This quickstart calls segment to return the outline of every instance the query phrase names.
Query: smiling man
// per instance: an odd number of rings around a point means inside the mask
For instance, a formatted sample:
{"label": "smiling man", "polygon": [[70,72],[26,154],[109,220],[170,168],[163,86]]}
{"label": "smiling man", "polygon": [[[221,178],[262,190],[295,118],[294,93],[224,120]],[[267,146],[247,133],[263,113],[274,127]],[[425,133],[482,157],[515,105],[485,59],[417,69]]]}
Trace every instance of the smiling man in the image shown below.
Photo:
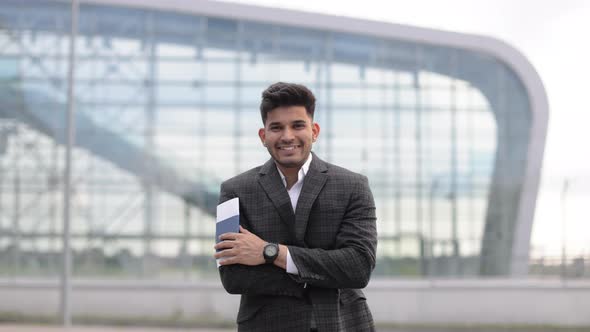
{"label": "smiling man", "polygon": [[237,320],[239,331],[374,331],[372,316],[361,288],[365,287],[375,266],[376,236],[376,222],[374,201],[366,177],[323,161],[310,151],[320,132],[320,126],[314,122],[315,98],[312,92],[303,85],[278,82],[263,91],[260,109],[264,127],[257,134],[272,158],[265,164],[225,181],[221,186],[220,203],[236,197],[240,198],[240,232],[222,234],[216,248],[215,258],[223,258],[219,269],[223,286],[230,294],[242,294]]}

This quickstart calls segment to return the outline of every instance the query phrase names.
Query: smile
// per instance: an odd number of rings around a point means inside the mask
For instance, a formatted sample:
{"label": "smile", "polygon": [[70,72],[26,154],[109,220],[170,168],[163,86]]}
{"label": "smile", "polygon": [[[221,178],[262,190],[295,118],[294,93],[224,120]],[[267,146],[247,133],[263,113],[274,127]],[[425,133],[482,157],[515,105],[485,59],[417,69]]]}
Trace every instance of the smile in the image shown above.
{"label": "smile", "polygon": [[289,146],[279,146],[278,149],[281,150],[290,151],[300,147],[300,145],[291,145]]}

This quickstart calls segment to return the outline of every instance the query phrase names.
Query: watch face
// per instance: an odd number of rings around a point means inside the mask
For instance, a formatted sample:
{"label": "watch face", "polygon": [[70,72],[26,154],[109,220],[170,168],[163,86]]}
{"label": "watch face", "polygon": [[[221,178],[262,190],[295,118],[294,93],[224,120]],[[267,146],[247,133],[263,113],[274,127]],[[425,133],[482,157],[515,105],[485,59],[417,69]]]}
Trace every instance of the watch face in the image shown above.
{"label": "watch face", "polygon": [[277,247],[273,245],[268,245],[264,248],[264,252],[266,256],[271,257],[276,255],[277,253]]}

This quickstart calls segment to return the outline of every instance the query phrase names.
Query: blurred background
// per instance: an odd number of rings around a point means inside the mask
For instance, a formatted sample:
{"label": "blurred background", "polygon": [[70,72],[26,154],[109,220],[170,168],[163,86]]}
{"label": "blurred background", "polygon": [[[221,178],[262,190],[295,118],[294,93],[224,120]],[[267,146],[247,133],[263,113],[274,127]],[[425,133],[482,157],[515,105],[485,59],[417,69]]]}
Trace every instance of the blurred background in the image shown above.
{"label": "blurred background", "polygon": [[[588,101],[583,90],[590,69],[586,61],[590,52],[582,37],[590,7],[585,2],[436,1],[339,3],[328,1],[187,1],[84,0],[77,5],[61,0],[0,1],[0,297],[0,321],[58,322],[71,315],[76,324],[117,323],[148,325],[232,327],[239,298],[226,294],[219,283],[213,253],[216,202],[221,181],[265,162],[268,157],[255,132],[262,126],[258,109],[261,92],[271,83],[284,80],[310,86],[318,100],[316,119],[323,131],[313,150],[323,159],[367,175],[376,200],[379,236],[378,261],[367,295],[379,325],[471,325],[590,326],[590,228],[585,208],[590,198],[590,160],[585,148]],[[75,144],[68,145],[68,108],[74,109]],[[68,98],[69,70],[73,69],[73,98]],[[71,271],[64,267],[64,252],[71,252]],[[64,193],[66,179],[71,178],[71,190]],[[73,158],[72,168],[66,167],[68,152]],[[78,25],[72,35],[72,17]]]}

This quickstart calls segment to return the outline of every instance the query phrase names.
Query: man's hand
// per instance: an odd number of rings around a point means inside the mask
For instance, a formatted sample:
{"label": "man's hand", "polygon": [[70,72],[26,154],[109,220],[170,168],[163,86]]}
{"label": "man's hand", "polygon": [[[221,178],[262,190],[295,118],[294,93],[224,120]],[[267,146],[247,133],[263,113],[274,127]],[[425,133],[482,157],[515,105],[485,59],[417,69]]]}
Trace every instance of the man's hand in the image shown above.
{"label": "man's hand", "polygon": [[225,233],[220,236],[221,241],[215,245],[215,250],[221,250],[223,251],[216,252],[214,256],[217,259],[221,258],[220,265],[242,264],[252,266],[264,264],[263,249],[266,244],[266,242],[244,228],[240,225],[240,233]]}

